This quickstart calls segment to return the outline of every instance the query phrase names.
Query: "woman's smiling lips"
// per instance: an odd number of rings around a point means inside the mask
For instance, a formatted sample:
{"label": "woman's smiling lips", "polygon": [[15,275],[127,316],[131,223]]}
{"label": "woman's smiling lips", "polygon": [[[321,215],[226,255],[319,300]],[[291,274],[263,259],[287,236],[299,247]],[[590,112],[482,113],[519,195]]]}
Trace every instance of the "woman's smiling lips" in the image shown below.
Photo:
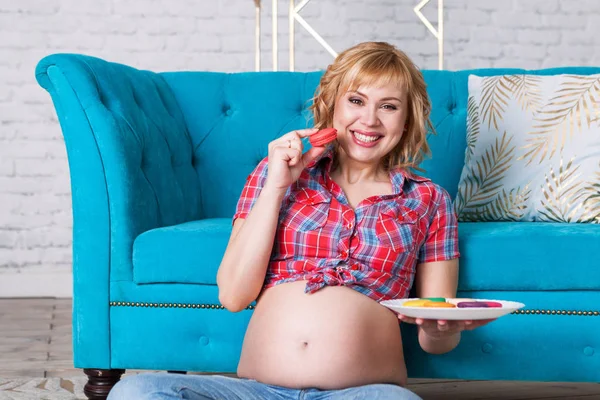
{"label": "woman's smiling lips", "polygon": [[353,139],[355,143],[363,147],[372,147],[376,145],[379,139],[384,136],[376,132],[370,132],[358,130],[350,130]]}

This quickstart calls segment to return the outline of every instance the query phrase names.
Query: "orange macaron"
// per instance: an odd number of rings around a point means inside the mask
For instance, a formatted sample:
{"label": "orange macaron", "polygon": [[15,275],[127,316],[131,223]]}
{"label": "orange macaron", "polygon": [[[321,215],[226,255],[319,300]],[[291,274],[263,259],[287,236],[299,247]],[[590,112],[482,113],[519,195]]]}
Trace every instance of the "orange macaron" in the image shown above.
{"label": "orange macaron", "polygon": [[442,308],[456,308],[456,306],[454,304],[446,302],[440,302],[428,301],[422,305],[423,307]]}

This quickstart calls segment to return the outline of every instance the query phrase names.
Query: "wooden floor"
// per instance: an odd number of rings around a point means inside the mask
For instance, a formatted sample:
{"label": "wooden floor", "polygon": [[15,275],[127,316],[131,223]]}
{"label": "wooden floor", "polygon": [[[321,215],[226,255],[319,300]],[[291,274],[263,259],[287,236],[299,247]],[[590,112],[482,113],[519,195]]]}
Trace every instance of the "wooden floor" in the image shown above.
{"label": "wooden floor", "polygon": [[[25,377],[40,378],[59,377],[63,378],[82,377],[83,372],[72,367],[71,336],[71,301],[67,299],[0,299],[0,380],[5,379]],[[600,399],[600,384],[590,383],[581,384],[501,381],[461,381],[439,380],[413,380],[409,381],[409,388],[426,400],[516,399]],[[128,371],[128,373],[136,373],[139,371]]]}

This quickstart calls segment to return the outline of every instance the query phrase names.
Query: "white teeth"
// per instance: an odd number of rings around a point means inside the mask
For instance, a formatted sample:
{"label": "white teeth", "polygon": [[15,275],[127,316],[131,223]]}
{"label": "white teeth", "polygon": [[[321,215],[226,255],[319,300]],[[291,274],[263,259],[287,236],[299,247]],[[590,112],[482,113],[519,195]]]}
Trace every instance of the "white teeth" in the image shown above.
{"label": "white teeth", "polygon": [[373,142],[379,139],[379,136],[369,136],[361,134],[357,132],[353,131],[354,136],[361,141],[369,143],[369,142]]}

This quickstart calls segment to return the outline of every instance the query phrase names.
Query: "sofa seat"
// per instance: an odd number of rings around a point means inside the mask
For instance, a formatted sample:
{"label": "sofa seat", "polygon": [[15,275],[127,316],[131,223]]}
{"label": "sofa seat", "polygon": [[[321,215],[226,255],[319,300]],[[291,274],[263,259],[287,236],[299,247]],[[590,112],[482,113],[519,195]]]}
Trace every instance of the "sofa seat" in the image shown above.
{"label": "sofa seat", "polygon": [[600,253],[600,230],[596,224],[575,224],[531,222],[459,222],[460,265],[459,290],[474,291],[497,290],[517,291],[596,290],[600,289],[600,264],[594,255]]}
{"label": "sofa seat", "polygon": [[[110,334],[111,342],[111,355],[109,368],[125,368],[159,370],[172,370],[233,373],[236,369],[246,329],[253,312],[252,307],[237,313],[232,313],[220,307],[218,299],[218,288],[214,285],[182,284],[149,284],[139,285],[129,281],[111,282]],[[87,353],[82,355],[82,362],[90,362],[91,355]]]}
{"label": "sofa seat", "polygon": [[[600,293],[593,291],[488,291],[459,292],[457,296],[469,296],[520,301],[526,304],[530,314],[509,315],[474,331],[465,331],[458,347],[452,352],[441,355],[433,355],[423,352],[418,345],[416,331],[411,324],[402,324],[405,357],[410,378],[424,378],[434,376],[446,379],[494,379],[552,381],[597,381],[597,372],[600,368],[600,335],[587,325],[598,317],[573,315],[573,311],[597,310],[596,304],[600,303]],[[188,284],[165,284],[139,285],[125,281],[111,283],[112,301],[120,301],[110,308],[111,368],[159,369],[229,373],[236,371],[244,335],[253,310],[245,310],[239,313],[232,313],[220,308],[200,307],[206,304],[217,304],[217,286],[203,286]],[[545,332],[543,343],[537,335],[526,334],[533,331]],[[141,302],[145,306],[131,306],[126,302]],[[89,361],[87,352],[82,361]],[[473,365],[489,367],[475,369]]]}
{"label": "sofa seat", "polygon": [[133,281],[138,284],[161,283],[184,283],[216,285],[216,275],[231,232],[231,218],[211,218],[150,230],[139,235],[134,242],[133,253]]}
{"label": "sofa seat", "polygon": [[[461,253],[459,291],[503,290],[513,291],[600,290],[600,271],[597,260],[588,254],[600,254],[600,230],[592,224],[582,224],[491,222],[478,222],[474,223],[460,222],[459,227],[459,241]],[[134,282],[138,284],[167,283],[184,283],[216,285],[216,274],[231,231],[231,218],[214,218],[150,230],[140,235],[134,242],[133,260]],[[572,274],[573,269],[586,273]]]}
{"label": "sofa seat", "polygon": [[[552,381],[556,382],[575,381],[598,382],[598,372],[600,368],[600,336],[595,329],[590,329],[588,325],[600,317],[589,315],[590,310],[598,310],[600,295],[597,291],[475,291],[463,292],[459,290],[458,296],[509,300],[523,302],[526,306],[526,314],[521,313],[508,315],[476,330],[462,332],[461,342],[453,351],[440,355],[426,354],[418,344],[416,328],[410,324],[401,324],[406,360],[409,376],[413,378],[443,377],[447,379]],[[543,339],[538,336],[532,332],[543,333]]]}

